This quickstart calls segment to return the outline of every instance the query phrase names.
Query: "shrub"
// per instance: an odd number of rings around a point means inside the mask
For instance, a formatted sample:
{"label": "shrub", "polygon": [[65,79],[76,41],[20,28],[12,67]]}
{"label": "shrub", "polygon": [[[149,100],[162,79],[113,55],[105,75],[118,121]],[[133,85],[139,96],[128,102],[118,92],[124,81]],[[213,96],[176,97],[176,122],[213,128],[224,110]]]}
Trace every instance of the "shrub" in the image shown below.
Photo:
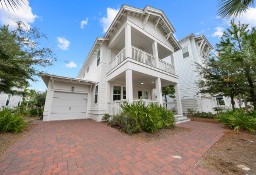
{"label": "shrub", "polygon": [[113,116],[108,122],[112,127],[114,127],[118,128],[127,133],[130,134],[136,133],[141,131],[140,125],[138,124],[137,120],[130,115],[122,113],[121,114]]}
{"label": "shrub", "polygon": [[102,121],[107,122],[109,121],[111,116],[108,114],[104,114],[103,118],[102,116]]}
{"label": "shrub", "polygon": [[1,111],[0,112],[0,130],[6,132],[21,132],[24,128],[26,126],[26,122],[22,116],[18,113],[17,113],[12,110],[5,108]]}
{"label": "shrub", "polygon": [[160,129],[166,127],[173,127],[175,126],[174,115],[171,111],[167,110],[163,107],[159,106],[155,104],[151,104],[147,106],[144,105],[143,101],[138,101],[140,102],[135,102],[131,104],[125,103],[121,106],[122,110],[121,114],[119,115],[113,116],[110,121],[109,119],[109,124],[114,127],[117,127],[123,130],[128,133],[133,133],[140,132],[141,130],[152,133],[155,132]]}
{"label": "shrub", "polygon": [[215,116],[215,115],[209,112],[202,112],[196,111],[193,109],[187,109],[188,115],[192,116],[192,117],[207,118],[214,118]]}
{"label": "shrub", "polygon": [[245,129],[246,130],[250,132],[256,132],[256,111],[249,112],[245,112],[244,110],[239,109],[234,111],[229,111],[223,112],[217,115],[217,117],[218,121],[231,128],[235,130]]}

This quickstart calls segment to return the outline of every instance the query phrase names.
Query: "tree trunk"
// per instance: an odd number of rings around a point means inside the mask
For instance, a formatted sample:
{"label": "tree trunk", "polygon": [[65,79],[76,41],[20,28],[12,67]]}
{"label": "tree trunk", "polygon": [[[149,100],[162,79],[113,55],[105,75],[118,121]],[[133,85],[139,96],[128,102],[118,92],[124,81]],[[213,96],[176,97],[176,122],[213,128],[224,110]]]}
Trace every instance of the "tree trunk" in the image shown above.
{"label": "tree trunk", "polygon": [[167,110],[167,95],[165,95],[166,108]]}
{"label": "tree trunk", "polygon": [[247,80],[249,84],[249,91],[251,99],[252,100],[254,109],[256,110],[256,100],[255,87],[251,77],[248,73],[247,76],[248,74],[247,79]]}
{"label": "tree trunk", "polygon": [[234,95],[232,93],[230,96],[231,100],[232,110],[234,111],[235,110],[235,106]]}

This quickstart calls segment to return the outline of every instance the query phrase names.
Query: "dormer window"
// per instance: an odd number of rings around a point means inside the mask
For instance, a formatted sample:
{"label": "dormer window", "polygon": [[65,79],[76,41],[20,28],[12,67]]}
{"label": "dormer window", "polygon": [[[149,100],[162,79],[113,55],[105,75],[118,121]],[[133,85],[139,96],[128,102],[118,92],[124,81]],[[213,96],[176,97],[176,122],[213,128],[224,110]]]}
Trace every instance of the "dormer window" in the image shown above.
{"label": "dormer window", "polygon": [[189,57],[188,46],[187,46],[182,49],[183,58]]}
{"label": "dormer window", "polygon": [[97,67],[100,63],[100,50],[97,55]]}

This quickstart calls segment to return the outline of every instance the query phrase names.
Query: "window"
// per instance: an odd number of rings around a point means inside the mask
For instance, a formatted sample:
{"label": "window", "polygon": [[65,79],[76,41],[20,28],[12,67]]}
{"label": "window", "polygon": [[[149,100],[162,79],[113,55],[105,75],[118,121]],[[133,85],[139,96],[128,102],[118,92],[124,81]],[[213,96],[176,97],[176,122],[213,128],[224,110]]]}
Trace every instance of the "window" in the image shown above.
{"label": "window", "polygon": [[121,86],[114,86],[113,91],[113,101],[117,100],[121,100]]}
{"label": "window", "polygon": [[100,50],[97,55],[97,67],[100,63]]}
{"label": "window", "polygon": [[11,95],[9,94],[8,93],[8,97],[6,101],[6,106],[8,106],[10,102]]}
{"label": "window", "polygon": [[126,87],[123,87],[123,99],[126,99]]}
{"label": "window", "polygon": [[142,91],[138,91],[138,99],[142,99]]}
{"label": "window", "polygon": [[96,85],[95,88],[95,103],[99,102],[98,101],[98,85]]}
{"label": "window", "polygon": [[138,91],[138,99],[148,99],[148,92],[146,91]]}
{"label": "window", "polygon": [[187,46],[182,49],[183,58],[189,57],[188,46]]}
{"label": "window", "polygon": [[89,67],[87,67],[87,74],[89,71]]}
{"label": "window", "polygon": [[219,105],[225,105],[225,103],[223,97],[224,96],[220,96],[216,97],[216,98],[218,106]]}

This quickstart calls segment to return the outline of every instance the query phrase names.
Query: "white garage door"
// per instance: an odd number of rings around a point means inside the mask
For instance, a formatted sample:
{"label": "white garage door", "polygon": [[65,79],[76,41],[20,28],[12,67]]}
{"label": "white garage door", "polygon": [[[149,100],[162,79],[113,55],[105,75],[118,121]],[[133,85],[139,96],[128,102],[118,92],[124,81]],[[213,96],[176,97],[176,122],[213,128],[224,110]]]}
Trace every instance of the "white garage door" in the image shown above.
{"label": "white garage door", "polygon": [[87,103],[87,99],[88,95],[86,94],[79,93],[59,92],[54,92],[52,106],[50,118],[50,120],[61,120],[78,119],[82,119],[86,118]]}

